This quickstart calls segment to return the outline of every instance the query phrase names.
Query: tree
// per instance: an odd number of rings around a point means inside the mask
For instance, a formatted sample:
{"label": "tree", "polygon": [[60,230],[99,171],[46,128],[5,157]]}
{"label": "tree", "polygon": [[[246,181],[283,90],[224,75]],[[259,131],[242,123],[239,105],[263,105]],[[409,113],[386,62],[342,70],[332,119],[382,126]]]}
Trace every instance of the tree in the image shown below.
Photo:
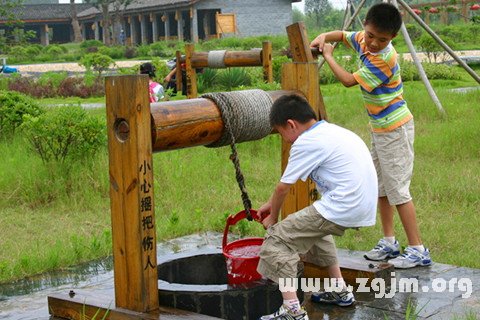
{"label": "tree", "polygon": [[8,21],[12,21],[16,20],[13,9],[21,5],[22,4],[22,0],[0,0],[0,17],[6,18],[4,19]]}
{"label": "tree", "polygon": [[86,0],[86,2],[92,4],[98,9],[102,12],[102,20],[103,34],[102,32],[103,39],[103,43],[108,46],[111,44],[111,37],[110,30],[111,22],[109,10],[109,6],[116,0]]}
{"label": "tree", "polygon": [[70,0],[71,17],[72,21],[73,22],[71,22],[74,34],[74,42],[82,42],[82,36],[80,27],[77,16],[77,12],[75,2],[75,0]]}
{"label": "tree", "polygon": [[328,0],[305,0],[305,11],[307,15],[312,16],[313,16],[316,22],[316,27],[321,27],[322,25],[322,18],[324,19],[332,9],[332,6]]}
{"label": "tree", "polygon": [[120,40],[120,33],[123,28],[122,23],[123,18],[123,14],[127,6],[133,2],[135,1],[133,0],[115,0],[113,3],[113,35],[113,39],[115,44],[122,44]]}
{"label": "tree", "polygon": [[[116,43],[118,39],[119,33],[121,29],[120,22],[123,17],[123,12],[127,6],[136,0],[86,0],[86,2],[94,5],[98,9],[102,12],[103,41],[105,45],[109,45],[113,43]],[[113,18],[110,14],[111,9],[113,9]]]}

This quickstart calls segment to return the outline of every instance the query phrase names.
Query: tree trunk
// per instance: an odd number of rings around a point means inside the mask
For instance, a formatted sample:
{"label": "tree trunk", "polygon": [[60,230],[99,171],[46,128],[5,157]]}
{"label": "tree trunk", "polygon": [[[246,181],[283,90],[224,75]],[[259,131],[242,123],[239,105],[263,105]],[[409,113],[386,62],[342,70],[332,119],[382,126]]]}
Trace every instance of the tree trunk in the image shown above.
{"label": "tree trunk", "polygon": [[77,42],[82,42],[83,40],[80,27],[77,16],[77,12],[75,2],[75,0],[70,0],[71,17],[72,21],[71,23],[72,25],[74,36],[74,42],[79,43]]}
{"label": "tree trunk", "polygon": [[108,7],[109,7],[108,3],[106,4],[102,4],[103,20],[103,41],[105,45],[110,46],[111,44],[110,25],[110,20]]}

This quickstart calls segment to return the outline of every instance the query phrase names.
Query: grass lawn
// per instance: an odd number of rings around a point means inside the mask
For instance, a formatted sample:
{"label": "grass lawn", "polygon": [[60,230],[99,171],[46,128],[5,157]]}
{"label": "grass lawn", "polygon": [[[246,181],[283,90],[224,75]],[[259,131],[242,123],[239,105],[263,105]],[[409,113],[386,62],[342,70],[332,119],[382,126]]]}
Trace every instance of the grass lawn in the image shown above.
{"label": "grass lawn", "polygon": [[[111,237],[109,209],[108,156],[106,147],[95,158],[67,165],[52,164],[44,165],[21,137],[17,136],[14,140],[0,141],[0,248],[0,283],[48,270],[62,268],[111,253]],[[438,81],[433,84],[448,115],[443,118],[430,100],[421,82],[405,82],[405,96],[415,117],[416,133],[415,149],[416,153],[415,168],[411,189],[417,209],[419,224],[425,245],[429,247],[434,261],[462,266],[480,268],[480,261],[475,254],[480,237],[477,228],[480,223],[480,90],[463,93],[452,93],[451,88],[478,85],[466,77],[466,81]],[[212,149],[197,147],[154,154],[156,221],[158,241],[207,230],[222,231],[226,216],[241,210],[242,206],[233,166],[229,159],[229,147]],[[267,200],[280,176],[280,137],[272,135],[262,140],[240,144],[238,149],[247,187],[255,209]],[[358,134],[369,144],[368,120],[358,88],[345,88],[338,84],[321,86],[330,121],[350,129]],[[376,226],[348,232],[336,242],[339,247],[361,250],[369,250],[382,234],[379,221]],[[234,230],[244,235],[261,235],[265,232],[257,223],[241,222]],[[397,218],[396,223],[397,236],[402,244],[406,244],[405,236]],[[106,114],[102,108],[89,111],[104,120]]]}

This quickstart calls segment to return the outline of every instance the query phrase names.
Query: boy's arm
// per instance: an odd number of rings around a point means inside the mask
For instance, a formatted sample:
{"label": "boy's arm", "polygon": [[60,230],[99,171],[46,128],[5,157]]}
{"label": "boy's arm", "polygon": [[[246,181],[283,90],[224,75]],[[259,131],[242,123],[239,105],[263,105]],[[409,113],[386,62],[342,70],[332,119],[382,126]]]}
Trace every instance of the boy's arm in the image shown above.
{"label": "boy's arm", "polygon": [[349,87],[356,85],[358,83],[354,76],[346,70],[336,62],[333,56],[333,51],[334,47],[330,44],[325,44],[323,51],[323,57],[330,67],[332,71],[336,77],[344,86]]}
{"label": "boy's arm", "polygon": [[170,82],[171,80],[171,79],[176,72],[176,67],[174,67],[167,75],[164,79],[164,82]]}
{"label": "boy's arm", "polygon": [[320,34],[311,42],[310,47],[314,48],[318,48],[320,52],[322,52],[324,47],[325,43],[332,42],[341,42],[343,39],[343,31],[337,30],[336,31],[332,31]]}
{"label": "boy's arm", "polygon": [[258,211],[258,215],[261,217],[266,214],[270,214],[261,221],[265,228],[267,228],[276,223],[278,219],[281,207],[286,197],[289,192],[291,185],[283,182],[279,182],[276,187],[274,192],[271,197],[269,201],[261,207]]}

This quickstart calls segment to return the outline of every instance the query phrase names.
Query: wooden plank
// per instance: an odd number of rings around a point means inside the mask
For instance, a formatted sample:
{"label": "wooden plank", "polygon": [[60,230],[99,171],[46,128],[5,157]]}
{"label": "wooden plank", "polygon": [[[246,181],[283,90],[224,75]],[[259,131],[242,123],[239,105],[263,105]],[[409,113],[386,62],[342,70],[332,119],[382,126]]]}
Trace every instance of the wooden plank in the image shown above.
{"label": "wooden plank", "polygon": [[189,99],[198,97],[197,82],[196,75],[196,71],[193,67],[191,62],[194,51],[194,44],[186,44],[185,48],[186,56],[186,78],[187,92],[187,96]]}
{"label": "wooden plank", "polygon": [[158,309],[158,284],[157,271],[155,221],[153,197],[153,176],[150,108],[148,93],[148,77],[144,75],[106,77],[106,102],[109,160],[111,212],[114,267],[114,275],[116,306],[140,312],[145,312]]}
{"label": "wooden plank", "polygon": [[181,310],[161,306],[156,310],[149,312],[138,312],[117,307],[111,302],[111,297],[98,296],[90,296],[79,292],[74,295],[55,293],[48,296],[49,312],[51,316],[75,320],[93,319],[126,320],[138,320],[142,319],[147,320],[178,320],[182,319],[201,320],[212,320],[217,318]]}
{"label": "wooden plank", "polygon": [[303,22],[297,22],[287,27],[287,33],[290,45],[292,56],[293,62],[314,62],[314,60],[309,44],[310,43],[307,37],[306,30],[305,26]]}
{"label": "wooden plank", "polygon": [[269,41],[264,41],[262,44],[262,57],[263,73],[264,81],[267,83],[272,83],[273,81],[273,74],[272,53],[272,43]]}

